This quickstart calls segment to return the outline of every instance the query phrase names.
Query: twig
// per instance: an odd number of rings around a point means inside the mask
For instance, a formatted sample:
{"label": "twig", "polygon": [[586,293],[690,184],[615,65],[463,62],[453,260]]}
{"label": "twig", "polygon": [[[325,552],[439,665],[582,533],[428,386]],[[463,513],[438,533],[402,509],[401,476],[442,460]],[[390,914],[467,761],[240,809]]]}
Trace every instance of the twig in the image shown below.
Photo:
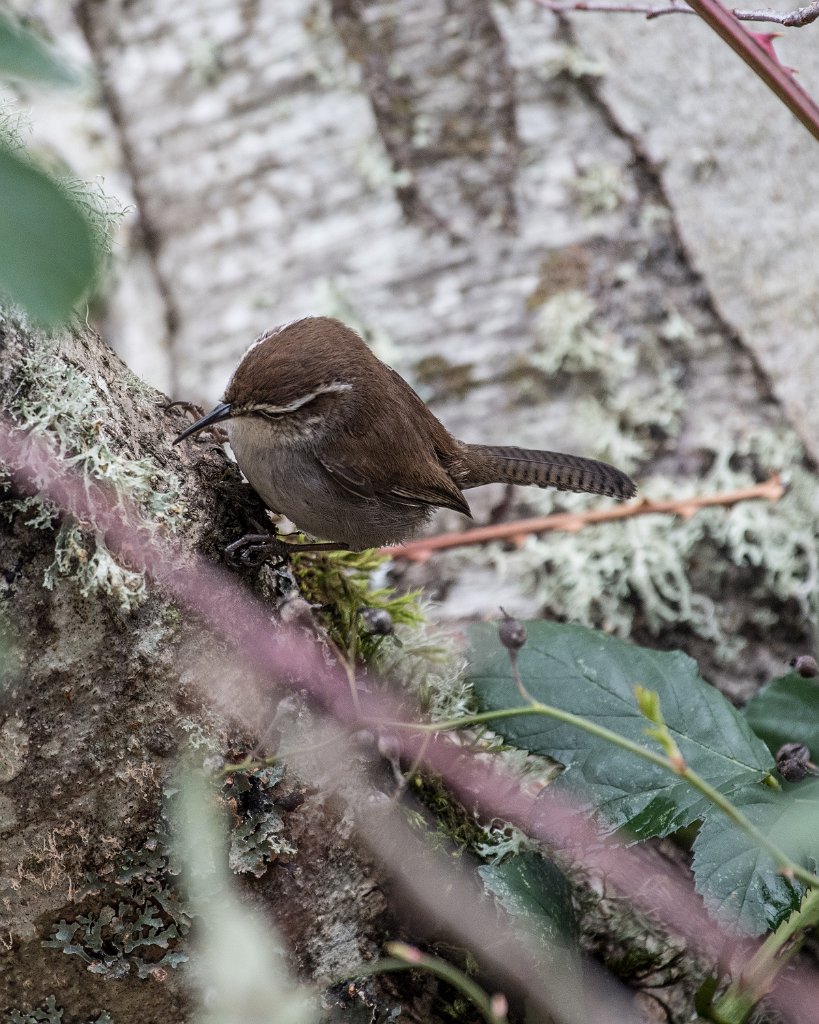
{"label": "twig", "polygon": [[[614,0],[574,0],[569,2],[558,0],[535,0],[538,5],[554,13],[594,12],[643,14],[649,20],[672,14],[696,14],[693,8],[682,2],[671,2],[665,5],[657,5],[637,3],[631,4]],[[803,27],[819,19],[819,0],[814,0],[812,4],[787,12],[782,12],[771,9],[748,10],[733,8],[729,12],[740,21],[763,22],[771,22],[787,27]]]}
{"label": "twig", "polygon": [[[748,31],[731,11],[722,6],[719,0],[687,0],[690,6],[751,69],[755,72],[813,136],[819,141],[819,108],[810,95],[797,83],[791,70],[783,67],[764,41]],[[574,4],[561,7],[560,11],[589,8],[584,0],[575,0]],[[552,0],[535,0],[539,5],[551,9]],[[813,11],[808,7],[807,19],[813,20]]]}
{"label": "twig", "polygon": [[674,514],[686,519],[705,507],[729,507],[742,501],[760,499],[776,502],[785,494],[785,488],[777,473],[767,481],[732,491],[683,499],[660,501],[642,500],[605,509],[596,509],[580,513],[561,513],[475,528],[470,530],[433,536],[393,547],[382,548],[379,552],[392,558],[425,562],[434,551],[507,539],[519,545],[530,535],[554,531],[575,532],[590,524],[627,519],[650,514]]}
{"label": "twig", "polygon": [[685,14],[694,14],[693,9],[683,3],[671,3],[667,5],[657,5],[636,3],[631,4],[614,0],[570,0],[566,3],[559,0],[535,0],[538,6],[557,14],[567,14],[579,12],[627,13],[644,14],[648,20],[670,14],[680,13]]}
{"label": "twig", "polygon": [[778,12],[772,9],[750,10],[733,9],[732,12],[737,19],[743,21],[772,22],[787,27],[803,27],[819,19],[819,0],[804,7],[788,12]]}

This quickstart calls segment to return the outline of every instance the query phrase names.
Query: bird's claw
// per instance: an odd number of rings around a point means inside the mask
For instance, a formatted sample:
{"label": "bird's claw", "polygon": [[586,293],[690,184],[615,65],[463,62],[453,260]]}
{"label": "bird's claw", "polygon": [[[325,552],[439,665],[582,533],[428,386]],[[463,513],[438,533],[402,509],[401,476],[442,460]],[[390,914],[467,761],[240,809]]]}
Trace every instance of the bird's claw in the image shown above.
{"label": "bird's claw", "polygon": [[277,537],[271,534],[246,534],[230,544],[224,549],[227,562],[235,568],[255,568],[260,566],[271,556],[277,557],[282,562],[286,562],[289,557],[289,546]]}

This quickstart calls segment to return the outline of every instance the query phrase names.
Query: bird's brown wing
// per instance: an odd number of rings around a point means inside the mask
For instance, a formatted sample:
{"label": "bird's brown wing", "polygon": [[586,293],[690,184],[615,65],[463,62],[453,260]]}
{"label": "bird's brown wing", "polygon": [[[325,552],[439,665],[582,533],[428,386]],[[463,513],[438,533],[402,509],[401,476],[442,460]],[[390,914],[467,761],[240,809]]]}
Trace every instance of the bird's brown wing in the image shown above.
{"label": "bird's brown wing", "polygon": [[460,490],[442,468],[436,472],[437,467],[425,467],[424,479],[418,479],[416,475],[405,472],[397,476],[392,472],[389,479],[377,479],[378,473],[372,466],[368,475],[366,459],[355,470],[336,459],[323,454],[319,462],[336,483],[350,493],[364,500],[368,499],[383,500],[412,505],[422,504],[437,507],[446,507],[470,516],[469,507]]}

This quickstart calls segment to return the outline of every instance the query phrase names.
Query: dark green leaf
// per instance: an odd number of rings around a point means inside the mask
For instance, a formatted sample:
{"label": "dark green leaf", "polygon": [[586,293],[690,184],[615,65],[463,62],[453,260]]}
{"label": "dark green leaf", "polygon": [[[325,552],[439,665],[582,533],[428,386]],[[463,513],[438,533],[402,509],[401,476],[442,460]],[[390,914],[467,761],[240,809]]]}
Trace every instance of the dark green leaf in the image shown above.
{"label": "dark green leaf", "polygon": [[45,323],[53,323],[66,319],[76,303],[93,281],[96,261],[92,231],[84,217],[54,181],[41,171],[7,150],[0,148],[0,290],[27,309],[35,318]]}
{"label": "dark green leaf", "polygon": [[805,744],[813,754],[819,754],[819,679],[803,678],[794,671],[768,684],[754,696],[745,708],[746,717],[754,732],[764,740],[774,754],[784,743],[797,742]]}
{"label": "dark green leaf", "polygon": [[48,46],[35,35],[11,22],[8,18],[0,16],[0,76],[40,80],[53,85],[69,85],[78,83],[78,76],[63,64],[52,52]]}
{"label": "dark green leaf", "polygon": [[[721,815],[714,813],[706,819],[694,844],[693,868],[697,890],[701,893],[710,911],[724,923],[744,932],[754,935],[774,928],[799,906],[805,887],[782,876],[769,855],[758,847],[751,838]],[[815,871],[819,852],[819,781],[813,780],[787,786],[782,792],[757,786],[732,795],[732,801],[757,828],[772,839],[795,861],[809,870]]]}
{"label": "dark green leaf", "polygon": [[[695,662],[680,652],[656,652],[580,626],[534,621],[526,623],[530,641],[517,654],[523,683],[534,698],[586,718],[659,753],[659,745],[645,736],[647,721],[637,710],[633,687],[638,683],[659,693],[663,716],[688,765],[725,794],[759,781],[774,769],[769,752],[730,703],[699,677]],[[492,728],[513,745],[557,759],[568,768],[554,784],[568,786],[583,805],[596,808],[613,828],[625,826],[637,837],[667,834],[703,816],[711,807],[689,784],[677,776],[576,727],[534,714],[492,722]],[[470,676],[479,699],[487,710],[525,706],[512,677],[507,653],[498,642],[496,625],[479,624],[471,628]]]}
{"label": "dark green leaf", "polygon": [[535,852],[530,851],[509,858],[499,864],[479,867],[479,873],[485,886],[505,910],[523,922],[531,934],[537,939],[547,952],[552,951],[556,943],[563,946],[577,942],[577,925],[568,880],[557,867]]}

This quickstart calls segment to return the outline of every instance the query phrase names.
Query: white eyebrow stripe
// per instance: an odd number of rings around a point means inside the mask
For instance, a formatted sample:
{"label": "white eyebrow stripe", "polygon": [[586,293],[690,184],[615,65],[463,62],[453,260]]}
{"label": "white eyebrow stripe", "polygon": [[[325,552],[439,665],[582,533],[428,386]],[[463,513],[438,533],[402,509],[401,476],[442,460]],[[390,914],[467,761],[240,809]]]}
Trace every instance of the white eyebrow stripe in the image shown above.
{"label": "white eyebrow stripe", "polygon": [[285,406],[277,406],[267,403],[257,403],[245,406],[242,410],[243,413],[266,413],[272,415],[284,414],[295,411],[323,394],[348,391],[352,389],[352,385],[345,382],[334,382],[302,396]]}

